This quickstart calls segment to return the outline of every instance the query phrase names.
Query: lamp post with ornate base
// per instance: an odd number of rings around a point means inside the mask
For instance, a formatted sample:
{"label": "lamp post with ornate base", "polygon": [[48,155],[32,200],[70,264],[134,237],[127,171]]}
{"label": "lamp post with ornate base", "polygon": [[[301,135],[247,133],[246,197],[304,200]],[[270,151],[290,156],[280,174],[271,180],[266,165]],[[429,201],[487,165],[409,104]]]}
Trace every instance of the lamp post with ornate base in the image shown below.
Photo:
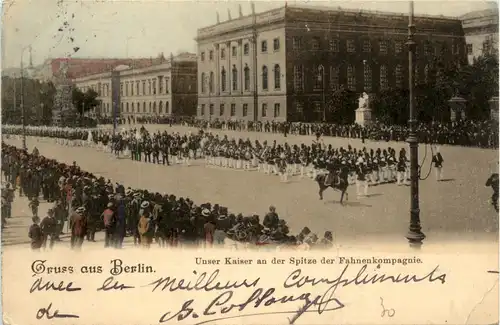
{"label": "lamp post with ornate base", "polygon": [[420,220],[419,197],[418,146],[418,140],[416,132],[417,123],[415,107],[414,90],[414,82],[413,78],[414,70],[414,57],[416,44],[413,39],[415,34],[415,26],[413,22],[414,10],[414,2],[410,0],[410,6],[408,32],[408,42],[407,42],[409,53],[409,123],[409,136],[407,140],[410,148],[410,175],[411,183],[410,196],[411,194],[410,223],[409,230],[406,236],[411,246],[417,248],[421,246],[425,236],[421,230]]}

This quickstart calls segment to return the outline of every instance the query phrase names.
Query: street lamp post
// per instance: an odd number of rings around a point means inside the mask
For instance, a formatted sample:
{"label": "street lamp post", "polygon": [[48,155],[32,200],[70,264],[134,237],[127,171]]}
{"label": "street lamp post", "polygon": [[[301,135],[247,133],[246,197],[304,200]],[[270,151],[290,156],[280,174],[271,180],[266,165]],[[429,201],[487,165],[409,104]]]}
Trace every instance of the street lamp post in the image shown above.
{"label": "street lamp post", "polygon": [[20,60],[21,60],[20,64],[21,72],[21,91],[20,106],[21,110],[22,128],[22,143],[23,149],[27,149],[26,142],[25,116],[24,97],[24,72],[23,61],[23,57],[24,51],[29,47],[24,47],[21,52],[21,56]]}
{"label": "street lamp post", "polygon": [[414,10],[414,0],[410,1],[409,15],[408,36],[407,46],[408,44],[409,74],[409,136],[407,140],[410,148],[410,177],[411,181],[410,198],[411,205],[410,210],[410,221],[409,230],[406,236],[411,246],[417,248],[421,246],[425,236],[421,230],[420,219],[419,196],[418,147],[418,140],[416,132],[417,123],[415,107],[414,80],[414,56],[416,43],[414,42],[415,26],[413,22]]}

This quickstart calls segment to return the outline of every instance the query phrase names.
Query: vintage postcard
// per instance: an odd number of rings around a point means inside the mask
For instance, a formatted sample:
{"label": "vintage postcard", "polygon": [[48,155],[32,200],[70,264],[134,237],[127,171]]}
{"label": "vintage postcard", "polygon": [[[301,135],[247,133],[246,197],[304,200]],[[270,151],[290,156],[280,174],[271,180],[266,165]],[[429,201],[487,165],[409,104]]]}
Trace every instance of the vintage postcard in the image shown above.
{"label": "vintage postcard", "polygon": [[1,247],[2,323],[7,325],[294,324],[499,324],[499,263],[498,218],[499,164],[498,3],[483,1],[328,1],[8,0],[2,1],[1,68]]}

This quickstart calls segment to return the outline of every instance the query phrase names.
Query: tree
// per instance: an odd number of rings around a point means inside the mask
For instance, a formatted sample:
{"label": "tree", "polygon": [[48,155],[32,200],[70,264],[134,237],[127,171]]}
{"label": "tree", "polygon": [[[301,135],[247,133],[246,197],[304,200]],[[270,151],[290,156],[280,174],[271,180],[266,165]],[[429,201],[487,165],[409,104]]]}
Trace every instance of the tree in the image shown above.
{"label": "tree", "polygon": [[[43,82],[25,77],[23,80],[23,102],[26,124],[50,124],[54,102],[55,88],[51,82]],[[21,78],[2,77],[2,122],[7,123],[18,124],[22,123],[21,96]]]}
{"label": "tree", "polygon": [[92,89],[89,89],[84,93],[79,89],[75,87],[72,91],[72,102],[76,110],[81,117],[86,112],[93,109],[100,104],[98,99],[97,101],[98,93]]}
{"label": "tree", "polygon": [[326,120],[330,122],[342,124],[352,124],[355,120],[355,111],[357,108],[357,103],[358,95],[354,92],[348,89],[341,87],[340,89],[334,90],[328,98],[327,103]]}

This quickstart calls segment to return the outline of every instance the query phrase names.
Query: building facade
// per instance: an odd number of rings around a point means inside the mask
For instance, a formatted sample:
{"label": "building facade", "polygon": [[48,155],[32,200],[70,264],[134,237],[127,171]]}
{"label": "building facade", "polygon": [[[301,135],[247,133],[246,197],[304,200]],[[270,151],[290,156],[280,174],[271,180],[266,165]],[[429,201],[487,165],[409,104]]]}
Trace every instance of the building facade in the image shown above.
{"label": "building facade", "polygon": [[499,33],[498,24],[499,20],[498,7],[497,9],[493,9],[471,12],[461,17],[463,28],[467,45],[467,55],[469,64],[472,64],[474,59],[484,54],[489,54],[498,53],[498,31]]}
{"label": "building facade", "polygon": [[[388,88],[407,87],[408,73],[408,54],[406,46],[408,25],[408,17],[402,14],[359,11],[312,7],[287,6],[262,13],[243,16],[198,30],[198,104],[197,117],[205,119],[316,121],[322,119],[329,95],[334,91],[343,87],[359,93],[375,93]],[[415,78],[418,83],[424,82],[428,75],[431,64],[437,56],[448,62],[466,63],[466,49],[463,29],[460,19],[428,16],[414,18],[417,28],[415,37],[417,58],[415,66]]]}
{"label": "building facade", "polygon": [[121,117],[154,116],[166,116],[170,115],[183,116],[191,116],[196,114],[197,96],[197,77],[196,54],[183,53],[167,60],[163,63],[143,68],[132,68],[125,66],[119,66],[112,72],[91,75],[79,78],[73,80],[74,85],[83,92],[92,89],[98,93],[98,100],[102,103],[96,110],[96,115],[113,117],[112,82],[119,83],[119,96],[117,96],[119,103],[115,103],[119,108],[116,113]]}

